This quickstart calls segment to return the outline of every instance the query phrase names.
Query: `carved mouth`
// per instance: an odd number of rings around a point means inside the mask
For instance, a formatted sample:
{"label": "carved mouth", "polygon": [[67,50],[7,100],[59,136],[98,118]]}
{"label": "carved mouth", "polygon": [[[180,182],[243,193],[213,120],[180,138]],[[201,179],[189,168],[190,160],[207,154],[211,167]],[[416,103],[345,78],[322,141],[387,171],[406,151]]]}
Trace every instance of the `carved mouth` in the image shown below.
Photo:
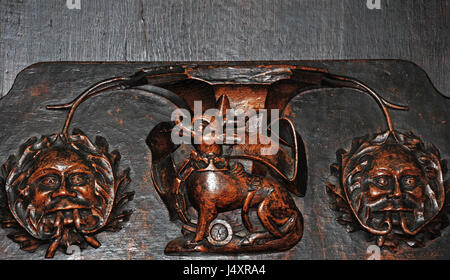
{"label": "carved mouth", "polygon": [[59,211],[64,211],[78,209],[89,209],[91,208],[87,202],[87,201],[83,200],[79,198],[65,197],[54,199],[49,205],[48,204],[45,210],[45,214],[50,214]]}
{"label": "carved mouth", "polygon": [[373,210],[373,212],[414,212],[414,210],[410,208],[398,207],[389,206],[382,209]]}
{"label": "carved mouth", "polygon": [[415,206],[415,205],[412,201],[405,199],[391,199],[387,200],[380,200],[376,203],[372,203],[371,207],[370,207],[372,212],[414,212]]}
{"label": "carved mouth", "polygon": [[70,205],[66,206],[60,206],[54,207],[45,211],[46,214],[49,214],[60,211],[64,211],[78,209],[90,209],[90,207],[88,207],[80,205]]}

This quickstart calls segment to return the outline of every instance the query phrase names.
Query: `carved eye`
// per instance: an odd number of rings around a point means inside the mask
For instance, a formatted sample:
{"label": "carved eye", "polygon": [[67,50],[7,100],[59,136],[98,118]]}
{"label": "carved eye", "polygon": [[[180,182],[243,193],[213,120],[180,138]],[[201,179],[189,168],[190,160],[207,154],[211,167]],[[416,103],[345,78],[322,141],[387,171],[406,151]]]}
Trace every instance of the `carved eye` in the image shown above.
{"label": "carved eye", "polygon": [[80,173],[75,173],[77,174],[72,174],[69,178],[70,184],[74,186],[77,186],[86,185],[86,184],[88,180],[86,174]]}
{"label": "carved eye", "polygon": [[386,186],[389,184],[389,178],[386,176],[380,176],[375,178],[375,183],[379,186],[385,187]]}
{"label": "carved eye", "polygon": [[411,176],[407,176],[407,177],[403,179],[403,184],[406,186],[411,187],[409,186],[414,186],[416,182],[416,179],[415,178]]}
{"label": "carved eye", "polygon": [[42,177],[39,181],[39,186],[47,188],[55,188],[59,186],[60,182],[58,177],[54,175],[49,175]]}

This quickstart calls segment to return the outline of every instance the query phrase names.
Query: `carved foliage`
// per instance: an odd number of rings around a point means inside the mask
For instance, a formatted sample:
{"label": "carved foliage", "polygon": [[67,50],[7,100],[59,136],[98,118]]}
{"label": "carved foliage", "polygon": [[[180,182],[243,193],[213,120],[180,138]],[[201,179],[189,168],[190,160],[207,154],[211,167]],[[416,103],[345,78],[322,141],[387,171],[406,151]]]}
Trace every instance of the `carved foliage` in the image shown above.
{"label": "carved foliage", "polygon": [[2,227],[14,229],[7,237],[20,244],[22,250],[33,252],[42,244],[50,243],[46,257],[53,257],[57,249],[63,250],[72,245],[77,245],[84,249],[88,244],[96,248],[102,245],[94,236],[101,231],[117,231],[121,229],[121,224],[129,219],[132,211],[123,209],[124,205],[133,198],[133,192],[125,192],[125,188],[130,183],[129,169],[119,172],[120,155],[118,151],[109,152],[108,144],[105,138],[98,136],[94,144],[79,129],[74,129],[73,134],[66,138],[59,134],[44,136],[39,140],[33,137],[20,146],[17,156],[11,155],[1,169],[0,183],[1,221]]}
{"label": "carved foliage", "polygon": [[331,199],[331,208],[338,213],[337,221],[346,227],[347,231],[363,230],[368,233],[369,240],[377,239],[377,246],[388,248],[395,251],[402,240],[412,247],[422,247],[425,242],[439,236],[441,230],[449,224],[447,215],[449,187],[448,181],[444,183],[444,176],[446,172],[446,162],[440,159],[439,150],[432,145],[426,145],[417,137],[410,132],[406,134],[388,131],[377,135],[372,139],[368,136],[354,140],[350,151],[340,150],[336,153],[338,162],[331,166],[331,171],[336,180],[326,184],[327,191]]}

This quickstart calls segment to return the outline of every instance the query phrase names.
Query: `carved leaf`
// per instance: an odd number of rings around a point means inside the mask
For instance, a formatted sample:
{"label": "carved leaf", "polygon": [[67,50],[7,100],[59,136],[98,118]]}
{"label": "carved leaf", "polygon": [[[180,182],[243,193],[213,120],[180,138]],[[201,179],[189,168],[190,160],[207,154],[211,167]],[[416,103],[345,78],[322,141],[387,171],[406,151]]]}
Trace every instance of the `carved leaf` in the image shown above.
{"label": "carved leaf", "polygon": [[43,243],[37,239],[34,238],[27,233],[22,230],[23,229],[18,229],[16,232],[8,234],[7,236],[15,242],[19,244],[21,249],[29,252],[33,252]]}

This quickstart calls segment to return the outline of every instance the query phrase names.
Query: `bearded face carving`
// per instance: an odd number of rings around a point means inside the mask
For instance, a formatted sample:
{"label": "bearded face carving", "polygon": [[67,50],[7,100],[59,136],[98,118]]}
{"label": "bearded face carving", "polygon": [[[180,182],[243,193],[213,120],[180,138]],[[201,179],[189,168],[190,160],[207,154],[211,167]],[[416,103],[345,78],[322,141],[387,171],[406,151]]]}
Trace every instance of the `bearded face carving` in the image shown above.
{"label": "bearded face carving", "polygon": [[345,191],[351,202],[352,208],[364,227],[375,234],[388,234],[394,226],[398,226],[406,233],[414,235],[443,208],[443,199],[444,193],[443,186],[437,186],[431,187],[433,178],[428,178],[416,158],[398,144],[391,144],[381,147],[371,155],[367,155],[358,165],[363,167],[359,178],[356,178],[357,184],[352,181],[356,180],[351,173],[354,170],[348,170],[347,179],[344,183]]}
{"label": "bearded face carving", "polygon": [[33,244],[29,251],[35,250],[40,243],[51,242],[46,257],[52,257],[56,249],[74,244],[79,245],[86,243],[96,247],[101,245],[92,235],[104,229],[119,229],[117,224],[126,220],[132,212],[128,211],[117,213],[120,207],[119,201],[123,202],[132,199],[132,193],[122,194],[122,189],[129,183],[128,170],[120,174],[117,169],[120,158],[120,154],[116,151],[109,153],[105,138],[97,137],[95,146],[80,130],[68,139],[63,139],[60,134],[44,137],[39,141],[33,138],[23,145],[20,150],[20,157],[17,161],[11,156],[4,168],[6,172],[4,189],[6,194],[10,214],[26,233],[29,238],[28,242]]}
{"label": "bearded face carving", "polygon": [[427,231],[436,232],[436,226],[440,227],[445,224],[446,216],[442,214],[445,203],[445,189],[443,179],[443,169],[437,149],[431,146],[427,149],[420,139],[411,134],[406,135],[397,132],[393,134],[388,132],[377,136],[372,140],[355,140],[349,153],[342,151],[338,152],[338,159],[339,163],[332,166],[332,171],[340,181],[338,186],[328,183],[327,187],[332,199],[332,208],[347,210],[348,214],[341,215],[337,220],[351,231],[359,228],[378,238],[378,246],[385,246],[395,250],[402,239],[412,246],[422,246]]}
{"label": "bearded face carving", "polygon": [[89,233],[101,227],[108,215],[108,211],[111,207],[111,199],[114,195],[112,185],[106,185],[102,191],[96,190],[100,186],[93,171],[73,149],[53,148],[44,153],[35,164],[35,170],[28,179],[24,190],[12,187],[8,188],[11,184],[7,185],[10,202],[10,207],[23,225],[35,238],[50,238],[57,229],[54,225],[62,222],[75,224],[82,233]]}

